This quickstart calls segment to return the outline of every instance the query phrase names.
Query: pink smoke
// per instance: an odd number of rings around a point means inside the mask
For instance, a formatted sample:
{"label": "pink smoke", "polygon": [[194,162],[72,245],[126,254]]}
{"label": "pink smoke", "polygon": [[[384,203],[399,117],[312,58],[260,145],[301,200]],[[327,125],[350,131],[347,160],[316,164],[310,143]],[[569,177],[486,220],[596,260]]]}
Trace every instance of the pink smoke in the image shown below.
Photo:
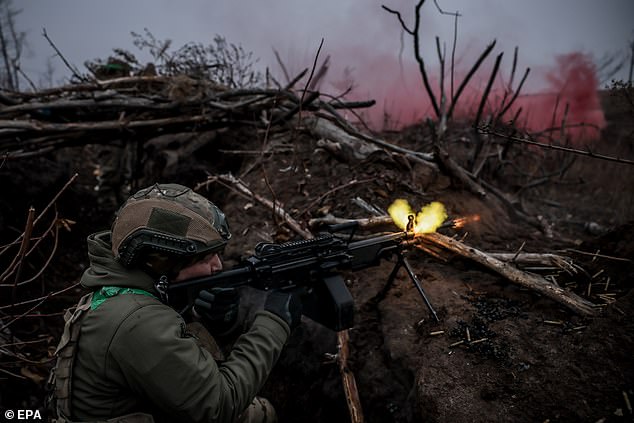
{"label": "pink smoke", "polygon": [[530,130],[536,132],[552,126],[561,127],[563,122],[567,125],[584,125],[582,126],[570,126],[565,130],[572,142],[580,142],[597,137],[600,131],[605,125],[605,118],[600,102],[598,87],[599,85],[594,64],[588,56],[578,52],[574,52],[556,57],[556,65],[547,71],[545,79],[548,83],[547,93],[522,97],[518,104],[526,109],[525,125]]}
{"label": "pink smoke", "polygon": [[[560,128],[565,118],[565,138],[574,144],[598,137],[601,128],[605,127],[605,119],[600,103],[596,70],[591,58],[582,53],[575,52],[556,57],[554,65],[542,72],[532,71],[514,104],[501,118],[502,123],[511,121],[521,106],[521,112],[516,125],[532,133],[539,133],[553,127]],[[349,99],[359,100],[371,98],[376,100],[376,107],[361,112],[365,120],[375,129],[397,129],[435,117],[431,102],[425,91],[417,64],[409,60],[401,65],[392,55],[384,54],[373,55],[357,50],[353,51],[339,51],[332,53],[334,63],[345,62],[345,58],[355,57],[355,63],[363,62],[363,67],[353,69],[347,82],[333,74],[334,68],[329,74],[328,81],[336,81],[321,87],[325,91],[335,87],[341,92],[350,81],[356,86]],[[488,60],[488,67],[483,65],[463,92],[454,111],[454,119],[473,120],[489,78],[494,58],[492,53]],[[501,110],[510,70],[501,68],[486,102],[482,119],[495,115]],[[439,103],[440,81],[436,62],[426,65],[430,83]],[[456,91],[466,72],[462,69],[455,71],[453,90]],[[451,96],[451,85],[449,69],[445,69],[444,88],[447,96]],[[517,68],[513,88],[516,88],[525,70]],[[542,80],[540,91],[529,88],[538,84]],[[560,131],[552,131],[553,135],[560,137]],[[512,93],[506,95],[507,104]],[[529,83],[537,78],[537,83]]]}

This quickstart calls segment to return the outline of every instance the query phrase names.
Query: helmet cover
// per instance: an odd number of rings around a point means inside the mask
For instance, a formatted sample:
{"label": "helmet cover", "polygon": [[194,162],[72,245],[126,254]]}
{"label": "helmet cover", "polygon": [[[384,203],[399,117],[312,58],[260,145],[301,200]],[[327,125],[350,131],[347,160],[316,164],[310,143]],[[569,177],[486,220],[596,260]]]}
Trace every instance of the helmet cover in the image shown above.
{"label": "helmet cover", "polygon": [[151,252],[161,253],[180,258],[192,257],[222,250],[231,236],[224,213],[209,200],[187,187],[176,184],[156,184],[139,191],[133,195],[122,205],[112,226],[112,251],[116,258],[126,267],[133,266],[143,254]]}

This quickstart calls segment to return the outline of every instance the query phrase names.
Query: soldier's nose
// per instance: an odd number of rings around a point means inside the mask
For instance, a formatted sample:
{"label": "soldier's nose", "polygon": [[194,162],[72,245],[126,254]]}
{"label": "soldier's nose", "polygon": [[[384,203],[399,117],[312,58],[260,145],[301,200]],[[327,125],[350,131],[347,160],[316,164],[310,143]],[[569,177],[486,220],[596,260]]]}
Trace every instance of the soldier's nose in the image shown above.
{"label": "soldier's nose", "polygon": [[212,273],[220,272],[223,268],[222,262],[218,254],[214,254],[209,260],[210,270],[211,268]]}

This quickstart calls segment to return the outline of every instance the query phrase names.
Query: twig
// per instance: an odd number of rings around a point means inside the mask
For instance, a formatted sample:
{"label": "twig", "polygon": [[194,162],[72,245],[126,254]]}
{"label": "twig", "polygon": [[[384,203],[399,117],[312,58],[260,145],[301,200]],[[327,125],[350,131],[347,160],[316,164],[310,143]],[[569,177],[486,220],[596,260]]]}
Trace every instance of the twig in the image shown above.
{"label": "twig", "polygon": [[223,175],[217,175],[209,177],[207,181],[199,184],[195,187],[195,191],[214,182],[220,182],[239,193],[257,201],[271,210],[279,217],[281,217],[288,225],[292,229],[299,235],[306,239],[310,239],[314,237],[310,232],[303,229],[300,224],[283,209],[279,203],[271,201],[252,192],[244,182],[230,174],[225,174]]}
{"label": "twig", "polygon": [[49,363],[54,360],[55,360],[55,357],[51,357],[47,359],[43,359],[39,361],[32,360],[21,354],[17,353],[14,352],[4,348],[0,348],[0,353],[8,355],[16,358],[22,362],[23,362],[35,365],[43,365]]}
{"label": "twig", "polygon": [[288,84],[292,83],[288,72],[278,52],[274,47],[273,49],[274,55],[277,61],[281,68],[286,80],[286,83]]}
{"label": "twig", "polygon": [[445,51],[441,49],[439,36],[435,36],[437,51],[438,58],[440,65],[440,79],[439,86],[440,104],[439,108],[441,121],[441,125],[443,125],[443,127],[446,122],[446,116],[445,112],[446,102],[446,98],[444,85],[445,71]]}
{"label": "twig", "polygon": [[45,28],[42,29],[42,34],[51,46],[56,52],[57,54],[67,67],[73,74],[74,77],[81,81],[86,81],[86,79],[82,77],[72,65],[65,58],[57,47],[48,36],[48,35]]}
{"label": "twig", "polygon": [[440,14],[447,15],[455,16],[456,17],[461,16],[457,11],[455,12],[449,12],[442,10],[437,1],[438,0],[433,0],[435,5],[437,8]]}
{"label": "twig", "polygon": [[55,234],[53,235],[54,241],[53,247],[45,263],[41,267],[38,273],[37,272],[34,276],[17,284],[19,286],[27,284],[35,280],[42,275],[45,270],[47,269],[56,253],[57,252],[59,236],[59,230],[57,226],[55,228]]}
{"label": "twig", "polygon": [[310,82],[308,86],[308,90],[315,90],[320,81],[325,77],[328,72],[330,68],[330,54],[324,60],[316,73]]}
{"label": "twig", "polygon": [[634,160],[623,159],[618,157],[614,157],[595,153],[591,151],[587,151],[550,144],[546,144],[535,141],[529,138],[520,138],[515,136],[507,135],[491,130],[486,127],[478,127],[478,129],[481,133],[493,135],[518,143],[533,145],[543,148],[556,150],[585,156],[598,159],[631,165],[634,165]]}
{"label": "twig", "polygon": [[[314,60],[312,68],[304,89],[302,90],[302,94],[300,100],[300,105],[303,103],[307,90],[310,85],[315,72],[319,55],[324,42],[324,38],[322,38],[316,54]],[[301,112],[300,114],[300,119],[301,117]]]}
{"label": "twig", "polygon": [[49,298],[50,294],[48,295],[40,298],[41,302],[40,300],[36,305],[32,307],[22,314],[0,327],[0,331],[4,330],[6,328],[21,318],[25,315],[30,313],[36,309],[40,306]]}
{"label": "twig", "polygon": [[17,70],[20,75],[28,82],[31,87],[33,91],[36,91],[37,89],[36,85],[33,82],[23,70],[19,67],[17,67]]}
{"label": "twig", "polygon": [[[496,120],[499,120],[510,108],[514,103],[516,100],[521,90],[523,85],[527,78],[530,72],[530,68],[527,68],[522,78],[518,87],[515,91],[513,96],[509,102],[499,113],[496,118]],[[517,118],[517,117],[513,118],[516,122]]]}
{"label": "twig", "polygon": [[513,91],[513,84],[517,67],[519,46],[514,47],[514,52],[511,71],[508,85],[506,90],[505,91],[502,103],[501,102],[502,108],[503,108],[505,104],[508,93]]}
{"label": "twig", "polygon": [[592,253],[578,250],[569,248],[569,249],[564,250],[567,252],[571,252],[579,254],[602,258],[617,261],[628,262],[632,262],[632,260],[627,258],[615,257],[596,253]]}
{"label": "twig", "polygon": [[35,209],[32,207],[30,207],[28,213],[27,220],[24,232],[24,236],[17,256],[17,266],[12,292],[12,303],[15,303],[17,291],[17,286],[21,274],[23,263],[24,258],[27,252],[31,238],[31,234],[33,229],[33,222],[35,213]]}
{"label": "twig", "polygon": [[511,261],[515,263],[517,258],[523,249],[526,243],[524,240],[519,248]]}
{"label": "twig", "polygon": [[386,215],[387,213],[376,206],[367,202],[360,197],[356,197],[350,201],[354,202],[353,203],[375,216],[377,216]]}
{"label": "twig", "polygon": [[[478,126],[491,89],[496,76],[504,53],[500,53],[496,58],[496,60],[485,90],[482,95],[482,97],[476,114],[474,126],[477,128]],[[477,160],[481,152],[484,143],[481,136],[480,137],[476,129],[476,146],[473,153],[471,160],[472,165],[471,172],[474,173],[477,164]]]}
{"label": "twig", "polygon": [[431,87],[425,67],[424,61],[420,53],[420,42],[418,34],[419,32],[421,16],[420,15],[420,10],[426,0],[419,0],[415,8],[415,21],[413,29],[409,29],[403,20],[400,12],[391,9],[384,5],[380,6],[389,13],[396,15],[403,29],[413,37],[415,58],[419,66],[420,73],[423,80],[423,83],[432,104],[435,114],[439,119],[441,115],[439,107],[435,96]]}
{"label": "twig", "polygon": [[[561,125],[549,127],[536,132],[532,132],[527,135],[534,137],[542,136],[550,138],[553,137],[545,135],[548,133],[557,132],[561,132]],[[581,123],[567,124],[566,127],[569,128],[580,128],[589,127],[594,129],[598,131],[601,129],[598,125],[590,123],[580,122]]]}
{"label": "twig", "polygon": [[452,100],[449,110],[447,114],[448,119],[452,117],[455,108],[458,100],[462,92],[465,88],[468,83],[480,66],[484,60],[490,53],[493,49],[496,43],[495,39],[491,44],[489,44],[481,54],[475,63],[465,77],[459,86]]}
{"label": "twig", "polygon": [[358,180],[354,179],[346,183],[329,190],[323,194],[304,208],[301,212],[296,215],[301,216],[307,213],[310,209],[316,205],[321,203],[325,198],[334,193],[340,190],[356,185],[363,184],[374,181],[376,178],[367,178],[369,179]]}
{"label": "twig", "polygon": [[[69,180],[57,193],[33,222],[33,228],[45,214],[52,205],[56,202],[59,197],[70,185],[78,177],[78,173],[75,173]],[[15,244],[10,244],[6,246],[0,251],[1,256],[10,246]],[[23,232],[16,240],[15,242],[20,242],[23,238],[25,234]]]}
{"label": "twig", "polygon": [[296,77],[291,80],[290,80],[285,88],[286,90],[290,90],[299,80],[305,76],[308,71],[308,68],[305,68],[304,70],[299,73]]}
{"label": "twig", "polygon": [[[273,205],[272,211],[273,213],[272,218],[276,225],[280,225],[277,221],[278,214],[283,217],[285,212],[281,207],[281,204],[278,202],[277,197],[275,192],[270,184],[263,161],[261,163],[261,169],[263,177],[265,184],[271,195],[273,200],[271,204]],[[279,210],[275,209],[279,207]]]}
{"label": "twig", "polygon": [[20,379],[27,380],[27,378],[21,375],[14,373],[2,368],[0,368],[0,372],[4,373],[17,378]]}
{"label": "twig", "polygon": [[[13,346],[17,346],[33,344],[44,342],[48,342],[50,340],[46,338],[42,338],[42,339],[33,340],[29,341],[22,341],[14,343],[4,344],[0,345],[0,348],[4,348]],[[56,313],[56,316],[62,315],[66,312],[62,312],[60,313]],[[11,317],[15,317],[17,316],[13,316]]]}
{"label": "twig", "polygon": [[561,100],[561,92],[559,92],[556,97],[554,106],[553,107],[552,117],[551,122],[551,128],[555,127],[556,122],[556,118],[560,100]]}
{"label": "twig", "polygon": [[[0,286],[4,286],[1,284],[17,271],[20,271],[23,259],[29,254],[28,250],[31,239],[31,235],[33,227],[33,218],[35,210],[31,207],[28,212],[24,233],[20,243],[20,239],[13,243],[4,248],[6,248],[12,245],[17,245],[19,241],[20,247],[18,252],[4,272],[0,276]],[[17,275],[13,284],[8,284],[5,286],[12,286],[14,292],[17,285],[18,276]]]}
{"label": "twig", "polygon": [[451,64],[451,91],[450,93],[452,99],[454,95],[454,85],[455,57],[457,42],[458,20],[459,15],[456,11],[454,19],[454,31],[452,47]]}
{"label": "twig", "polygon": [[0,310],[2,310],[20,306],[29,304],[40,301],[43,299],[47,299],[57,295],[61,294],[70,290],[80,285],[80,282],[76,282],[76,283],[68,287],[58,291],[50,293],[45,296],[25,301],[18,303],[12,305],[0,306]]}
{"label": "twig", "polygon": [[[485,90],[482,95],[480,103],[476,114],[475,121],[476,128],[479,125],[482,114],[495,78],[498,72],[499,67],[504,53],[500,53],[496,58],[493,69],[490,76]],[[474,161],[476,156],[474,155]]]}
{"label": "twig", "polygon": [[337,360],[342,378],[343,386],[348,405],[349,410],[352,423],[363,423],[364,418],[355,378],[347,363],[349,354],[349,337],[348,330],[346,330],[337,332],[338,344],[338,349]]}

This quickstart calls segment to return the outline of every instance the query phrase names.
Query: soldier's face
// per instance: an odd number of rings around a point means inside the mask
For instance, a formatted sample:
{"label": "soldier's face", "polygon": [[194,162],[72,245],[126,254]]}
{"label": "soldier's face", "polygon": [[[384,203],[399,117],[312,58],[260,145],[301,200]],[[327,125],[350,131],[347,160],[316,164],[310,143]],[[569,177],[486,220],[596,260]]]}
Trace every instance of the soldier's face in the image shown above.
{"label": "soldier's face", "polygon": [[222,261],[217,253],[211,253],[200,260],[180,270],[174,281],[175,282],[196,277],[209,276],[222,270],[223,268]]}

